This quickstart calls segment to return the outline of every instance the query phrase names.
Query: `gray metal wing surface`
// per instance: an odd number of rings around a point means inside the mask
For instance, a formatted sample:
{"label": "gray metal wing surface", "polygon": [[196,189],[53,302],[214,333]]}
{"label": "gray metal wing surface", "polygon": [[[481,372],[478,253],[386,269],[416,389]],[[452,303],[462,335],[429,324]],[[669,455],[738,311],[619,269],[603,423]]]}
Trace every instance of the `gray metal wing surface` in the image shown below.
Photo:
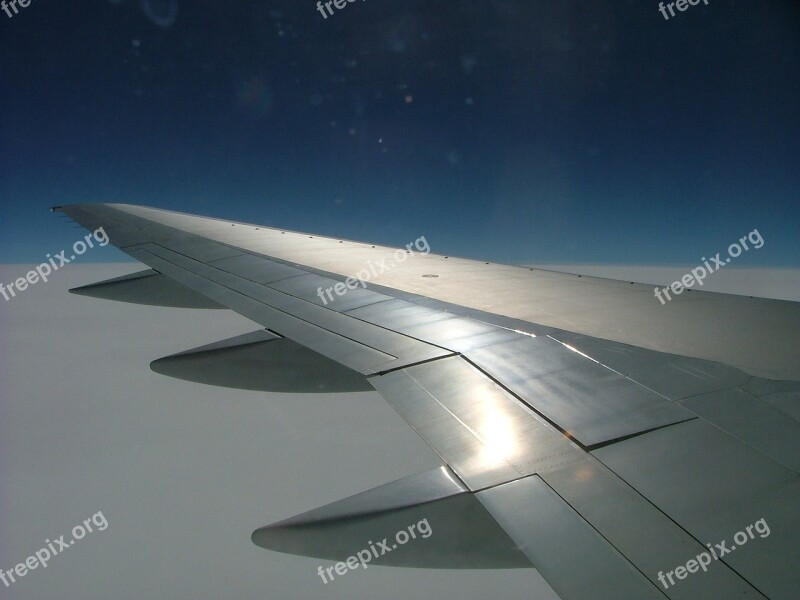
{"label": "gray metal wing surface", "polygon": [[[259,324],[261,331],[153,363],[158,372],[234,387],[245,379],[247,389],[309,390],[308,377],[326,380],[331,391],[376,389],[442,459],[442,468],[415,475],[255,530],[252,542],[273,550],[344,561],[371,540],[390,533],[414,519],[427,518],[437,533],[408,552],[380,556],[376,564],[438,568],[535,567],[564,600],[607,598],[795,598],[798,590],[800,426],[800,304],[693,291],[661,307],[648,286],[421,253],[411,245],[398,249],[130,205],[105,204],[55,207],[89,230],[103,227],[113,244],[149,268],[143,273],[74,290],[85,295],[172,306],[229,308]],[[271,387],[257,381],[263,372],[281,379]]]}

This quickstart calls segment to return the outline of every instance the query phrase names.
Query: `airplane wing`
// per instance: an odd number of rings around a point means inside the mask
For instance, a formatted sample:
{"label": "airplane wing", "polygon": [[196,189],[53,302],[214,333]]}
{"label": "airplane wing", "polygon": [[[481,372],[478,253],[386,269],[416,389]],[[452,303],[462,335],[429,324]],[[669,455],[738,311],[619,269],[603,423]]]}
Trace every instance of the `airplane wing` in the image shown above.
{"label": "airplane wing", "polygon": [[[800,491],[800,303],[690,291],[662,306],[650,286],[435,255],[422,237],[400,249],[129,205],[107,204],[54,207],[91,231],[102,227],[113,244],[148,267],[143,272],[74,290],[79,294],[148,304],[231,309],[260,325],[258,331],[153,362],[154,371],[216,385],[280,391],[377,390],[442,459],[443,467],[408,477],[271,525],[254,524],[253,542],[267,549],[343,561],[370,543],[375,564],[437,568],[536,568],[563,599],[728,598],[794,598],[800,585],[798,495]],[[375,551],[374,541],[420,519],[427,519],[434,533],[403,551]]]}

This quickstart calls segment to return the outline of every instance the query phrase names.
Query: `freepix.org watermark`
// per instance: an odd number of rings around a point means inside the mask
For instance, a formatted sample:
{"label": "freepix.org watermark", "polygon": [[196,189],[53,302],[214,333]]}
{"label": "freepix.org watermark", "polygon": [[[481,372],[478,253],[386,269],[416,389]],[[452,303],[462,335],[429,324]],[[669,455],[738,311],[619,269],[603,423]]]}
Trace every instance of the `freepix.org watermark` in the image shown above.
{"label": "freepix.org watermark", "polygon": [[[691,288],[696,284],[702,286],[704,278],[731,262],[732,258],[740,256],[742,252],[750,249],[748,240],[754,249],[760,249],[764,244],[764,240],[759,231],[755,229],[730,245],[728,249],[728,256],[723,260],[718,253],[709,259],[702,257],[703,264],[692,269],[690,273],[685,274],[679,281],[675,281],[667,287],[661,288],[655,286],[653,295],[664,305],[667,301],[671,300],[670,291],[677,296],[681,294],[685,289]],[[662,295],[666,296],[666,301]]]}
{"label": "freepix.org watermark", "polygon": [[26,576],[28,572],[36,569],[40,566],[46,568],[51,559],[65,551],[87,535],[95,530],[92,525],[99,531],[103,531],[107,528],[109,523],[101,511],[99,511],[71,529],[72,539],[65,541],[65,535],[60,536],[52,541],[48,539],[44,540],[46,545],[18,564],[12,569],[6,570],[0,569],[0,579],[6,587],[10,587],[17,579]]}
{"label": "freepix.org watermark", "polygon": [[318,287],[317,294],[325,305],[335,300],[334,293],[338,296],[343,296],[349,290],[358,288],[359,283],[364,289],[371,279],[391,270],[410,256],[414,255],[414,248],[421,254],[427,254],[431,251],[425,236],[421,236],[413,242],[406,244],[404,249],[397,249],[394,254],[394,261],[389,261],[385,259],[376,262],[368,261],[368,268],[360,270],[352,277],[346,278],[345,282],[338,282],[333,286],[326,288]]}
{"label": "freepix.org watermark", "polygon": [[[690,5],[694,6],[699,4],[702,0],[676,0],[675,2],[670,2],[665,5],[663,1],[659,3],[658,9],[666,21],[670,19],[668,18],[676,16],[673,7],[682,12],[687,10]],[[702,1],[706,6],[709,4],[708,0],[703,0]],[[669,16],[667,15],[667,11],[669,11]]]}
{"label": "freepix.org watermark", "polygon": [[732,538],[736,545],[727,546],[727,541],[724,540],[714,545],[706,544],[710,552],[705,551],[699,554],[695,558],[688,560],[686,564],[677,567],[673,570],[667,572],[659,571],[657,578],[666,590],[677,582],[673,578],[673,574],[679,580],[685,579],[690,574],[695,573],[702,569],[705,573],[710,564],[733,551],[738,547],[745,545],[748,541],[755,538],[754,529],[762,540],[771,534],[771,530],[763,517],[753,524],[749,525],[742,531],[737,532]]}
{"label": "freepix.org watermark", "polygon": [[6,14],[9,18],[13,18],[13,16],[19,14],[19,8],[27,8],[31,4],[32,0],[2,0],[0,3],[0,7]]}
{"label": "freepix.org watermark", "polygon": [[405,529],[398,531],[395,535],[395,543],[390,545],[387,537],[376,543],[371,540],[367,541],[368,548],[361,549],[354,555],[349,557],[343,562],[338,562],[334,566],[325,568],[319,566],[317,572],[325,584],[334,579],[334,570],[337,575],[343,576],[350,570],[354,570],[361,567],[366,570],[371,561],[390,552],[407,543],[412,539],[417,539],[417,532],[424,538],[429,538],[432,534],[432,529],[426,518],[415,524],[411,524]]}
{"label": "freepix.org watermark", "polygon": [[102,227],[85,236],[84,240],[77,240],[72,247],[73,254],[67,259],[65,249],[53,257],[47,253],[48,262],[43,263],[27,273],[25,277],[21,277],[10,283],[6,284],[0,282],[0,293],[7,302],[19,293],[40,281],[47,282],[49,276],[60,268],[74,260],[89,249],[94,247],[94,240],[102,247],[106,246],[111,241]]}
{"label": "freepix.org watermark", "polygon": [[329,15],[333,16],[334,12],[331,6],[332,4],[336,9],[340,10],[344,9],[348,4],[357,1],[355,0],[329,0],[324,2],[318,1],[316,5],[317,9],[322,15],[324,19],[327,19]]}

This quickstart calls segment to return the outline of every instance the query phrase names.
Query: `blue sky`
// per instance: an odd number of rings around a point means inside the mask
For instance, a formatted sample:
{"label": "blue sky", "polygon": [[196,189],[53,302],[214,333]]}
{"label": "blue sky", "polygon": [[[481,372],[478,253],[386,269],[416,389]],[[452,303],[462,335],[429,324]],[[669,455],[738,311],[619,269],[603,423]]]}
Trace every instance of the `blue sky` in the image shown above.
{"label": "blue sky", "polygon": [[[736,266],[800,266],[800,114],[800,10],[794,2],[701,4],[665,22],[654,2],[507,2],[465,3],[408,0],[355,3],[324,20],[311,2],[176,2],[92,1],[60,3],[39,0],[10,19],[0,12],[0,79],[4,87],[0,125],[0,262],[38,262],[83,236],[46,210],[53,204],[112,201],[139,204],[394,245],[425,235],[434,252],[514,263],[697,263],[757,227],[766,241],[763,249],[740,256]],[[85,254],[83,261],[119,260],[125,255],[109,248]]]}

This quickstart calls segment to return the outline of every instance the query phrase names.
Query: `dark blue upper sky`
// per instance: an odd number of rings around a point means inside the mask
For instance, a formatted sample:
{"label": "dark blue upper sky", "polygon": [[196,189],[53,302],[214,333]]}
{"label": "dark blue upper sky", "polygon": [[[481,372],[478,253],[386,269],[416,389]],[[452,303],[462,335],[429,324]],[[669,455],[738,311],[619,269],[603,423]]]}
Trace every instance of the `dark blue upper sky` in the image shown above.
{"label": "dark blue upper sky", "polygon": [[[737,258],[737,265],[800,266],[800,7],[795,0],[754,2],[708,0],[665,21],[655,1],[521,1],[359,0],[323,20],[313,0],[212,2],[208,0],[34,1],[11,19],[0,11],[0,234],[0,262],[40,262],[46,253],[66,248],[80,235],[45,210],[53,204],[112,201],[147,205],[388,244],[402,244],[425,234],[434,252],[513,262],[697,263],[757,227],[765,247]],[[118,260],[122,255],[108,249],[91,251],[82,260]]]}

